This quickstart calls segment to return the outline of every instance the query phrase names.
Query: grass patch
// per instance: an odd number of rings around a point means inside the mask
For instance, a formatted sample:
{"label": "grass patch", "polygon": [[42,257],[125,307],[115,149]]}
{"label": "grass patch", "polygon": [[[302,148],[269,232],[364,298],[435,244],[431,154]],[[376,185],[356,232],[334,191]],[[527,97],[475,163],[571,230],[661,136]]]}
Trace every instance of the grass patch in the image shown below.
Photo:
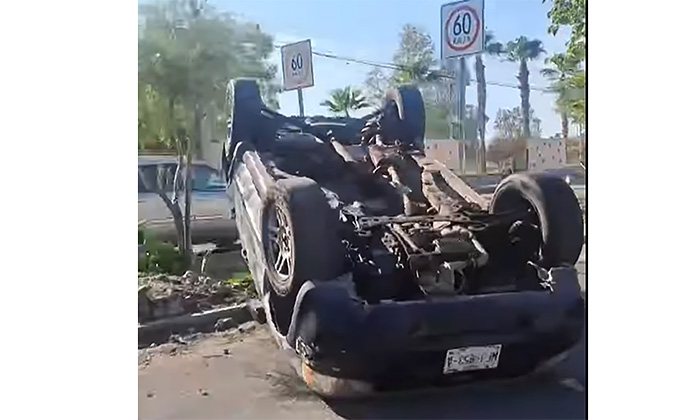
{"label": "grass patch", "polygon": [[252,297],[256,296],[256,292],[251,274],[248,272],[235,272],[230,279],[226,280],[226,283],[234,289],[245,293],[247,296]]}
{"label": "grass patch", "polygon": [[168,242],[162,241],[152,235],[139,224],[138,235],[139,245],[145,246],[145,256],[139,257],[138,268],[138,272],[153,273],[165,273],[179,275],[183,274],[186,268],[185,259],[179,252],[176,246]]}

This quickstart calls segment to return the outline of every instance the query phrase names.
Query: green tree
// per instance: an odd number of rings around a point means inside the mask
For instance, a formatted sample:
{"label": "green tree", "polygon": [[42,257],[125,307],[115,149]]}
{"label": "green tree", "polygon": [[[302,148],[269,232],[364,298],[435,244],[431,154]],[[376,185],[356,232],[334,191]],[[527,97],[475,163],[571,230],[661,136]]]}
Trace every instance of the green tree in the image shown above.
{"label": "green tree", "polygon": [[[454,76],[450,77],[445,69],[437,68],[434,43],[427,32],[415,25],[407,24],[402,27],[399,37],[399,45],[393,57],[393,62],[396,67],[392,72],[376,68],[369,72],[364,83],[364,87],[369,101],[375,105],[381,105],[387,90],[401,84],[414,84],[422,91],[426,110],[426,136],[437,138],[448,138],[450,134],[449,118],[456,95],[454,83]],[[442,63],[444,67],[449,63]]]}
{"label": "green tree", "polygon": [[541,74],[550,80],[550,90],[557,95],[555,103],[555,110],[559,113],[561,121],[561,131],[563,139],[567,139],[569,135],[569,123],[572,111],[571,106],[571,100],[574,93],[570,87],[571,79],[578,71],[576,67],[575,63],[566,60],[564,56],[560,56],[556,58],[547,60],[552,66],[541,70]]}
{"label": "green tree", "polygon": [[567,48],[566,55],[568,60],[577,64],[585,61],[586,51],[586,34],[587,30],[586,21],[586,0],[543,0],[543,4],[548,1],[552,2],[552,7],[547,15],[550,20],[550,25],[547,32],[555,36],[563,25],[571,28],[571,35],[567,43]]}
{"label": "green tree", "polygon": [[530,125],[530,135],[525,136],[525,119],[520,107],[516,107],[511,109],[499,109],[494,122],[494,126],[497,132],[496,137],[490,144],[487,150],[487,159],[494,162],[501,164],[509,162],[512,169],[517,170],[518,163],[524,158],[524,152],[527,146],[527,139],[532,136],[539,137],[541,134],[541,120],[536,117],[532,109],[529,110],[527,120]]}
{"label": "green tree", "polygon": [[336,114],[344,114],[345,116],[349,116],[349,111],[357,110],[368,107],[369,105],[359,89],[353,88],[351,86],[347,86],[340,89],[335,89],[331,92],[330,99],[323,101],[320,105],[328,108],[332,112]]}
{"label": "green tree", "polygon": [[506,52],[508,61],[519,63],[519,72],[517,76],[520,84],[521,107],[523,118],[523,133],[526,138],[531,137],[530,126],[530,95],[529,76],[528,61],[535,60],[539,58],[546,52],[542,46],[542,41],[534,39],[532,40],[522,36],[506,44]]}
{"label": "green tree", "polygon": [[393,85],[393,82],[390,77],[392,76],[379,67],[374,67],[367,75],[364,82],[364,88],[368,102],[373,105],[379,107],[382,105],[387,90]]}
{"label": "green tree", "polygon": [[425,30],[415,25],[407,24],[402,27],[399,45],[393,57],[393,62],[399,68],[393,72],[391,79],[393,85],[404,84],[412,84],[417,86],[423,94],[426,111],[426,136],[438,138],[448,138],[450,133],[449,117],[452,103],[453,80],[441,76],[444,72],[437,69],[437,60],[435,56],[435,47],[431,37]]}
{"label": "green tree", "polygon": [[477,86],[477,131],[479,139],[479,173],[486,173],[486,146],[485,142],[486,120],[486,89],[485,66],[483,62],[483,55],[502,55],[505,51],[503,46],[500,42],[496,42],[492,32],[486,32],[484,39],[484,52],[475,56],[475,67]]}
{"label": "green tree", "polygon": [[510,140],[526,139],[532,135],[537,136],[541,135],[541,120],[535,116],[534,110],[530,108],[527,121],[530,125],[529,129],[530,135],[526,135],[525,118],[523,118],[523,113],[520,107],[515,107],[511,109],[499,109],[493,124],[497,132],[497,138],[501,139]]}
{"label": "green tree", "polygon": [[411,24],[407,24],[402,27],[399,46],[393,57],[393,63],[401,67],[395,71],[393,77],[395,84],[405,84],[412,83],[419,84],[436,80],[437,74],[433,68],[436,64],[434,49],[434,44],[430,36],[427,32],[416,26]]}
{"label": "green tree", "polygon": [[550,60],[559,70],[564,69],[568,70],[564,78],[558,81],[558,89],[566,92],[561,101],[561,106],[565,108],[574,123],[585,127],[586,102],[585,93],[586,81],[585,60],[587,47],[586,42],[586,0],[543,0],[543,3],[548,1],[553,4],[548,14],[550,25],[547,32],[555,36],[562,26],[571,28],[571,35],[566,44],[567,48],[566,53],[553,55]]}
{"label": "green tree", "polygon": [[171,137],[168,131],[172,125],[168,119],[167,103],[161,95],[150,85],[138,83],[138,137],[139,149],[164,149],[175,148],[170,143]]}
{"label": "green tree", "polygon": [[[191,260],[191,175],[190,166],[194,149],[201,144],[202,125],[205,117],[205,109],[213,109],[216,114],[224,114],[225,92],[230,78],[247,76],[260,79],[265,95],[275,95],[275,86],[271,83],[277,70],[264,61],[273,50],[271,36],[262,33],[257,25],[238,22],[229,15],[218,12],[204,1],[190,0],[168,0],[139,6],[138,57],[139,107],[139,146],[155,142],[178,150],[178,165],[172,180],[177,184],[181,178],[184,186],[184,214],[180,210],[178,188],[174,188],[172,198],[168,197],[160,186],[151,185],[171,211],[178,236],[178,246],[188,265]],[[219,115],[211,115],[215,122]]]}
{"label": "green tree", "polygon": [[[141,85],[151,86],[166,103],[169,123],[184,122],[184,127],[171,126],[166,129],[171,145],[175,143],[174,134],[180,127],[199,144],[201,127],[205,108],[214,103],[216,113],[224,113],[225,93],[229,79],[240,77],[253,77],[259,80],[262,92],[268,100],[274,100],[280,88],[274,83],[277,68],[265,61],[273,51],[272,37],[261,32],[258,25],[238,21],[229,15],[196,1],[171,0],[140,5],[139,10],[138,78]],[[183,121],[175,117],[176,107],[181,107],[186,116]],[[146,119],[142,124],[152,123]]]}
{"label": "green tree", "polygon": [[586,85],[586,74],[585,70],[578,70],[566,79],[566,86],[567,94],[566,105],[574,123],[583,127],[585,132],[586,116],[586,99],[585,95]]}

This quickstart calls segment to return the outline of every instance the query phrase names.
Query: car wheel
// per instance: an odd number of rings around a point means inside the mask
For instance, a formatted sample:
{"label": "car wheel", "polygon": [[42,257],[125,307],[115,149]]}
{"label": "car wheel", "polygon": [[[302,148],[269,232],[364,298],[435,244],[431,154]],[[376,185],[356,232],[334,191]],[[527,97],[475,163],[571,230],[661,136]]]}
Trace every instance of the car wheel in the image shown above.
{"label": "car wheel", "polygon": [[383,128],[389,131],[391,137],[398,139],[402,144],[411,145],[423,151],[424,146],[425,128],[425,109],[422,95],[416,87],[408,85],[389,90],[386,95],[384,104],[385,120],[383,123]]}
{"label": "car wheel", "polygon": [[323,191],[314,181],[308,178],[291,178],[277,181],[263,212],[263,244],[270,285],[276,296],[295,298],[299,289],[306,280],[324,281],[342,275],[344,267],[344,253],[338,230],[339,226],[338,217],[330,207]]}
{"label": "car wheel", "polygon": [[575,194],[568,184],[559,177],[542,174],[515,174],[507,177],[499,183],[492,197],[490,205],[490,213],[497,213],[515,210],[528,210],[532,215],[532,221],[539,229],[541,236],[540,264],[547,268],[559,265],[575,265],[580,255],[584,243],[583,221],[582,212]]}

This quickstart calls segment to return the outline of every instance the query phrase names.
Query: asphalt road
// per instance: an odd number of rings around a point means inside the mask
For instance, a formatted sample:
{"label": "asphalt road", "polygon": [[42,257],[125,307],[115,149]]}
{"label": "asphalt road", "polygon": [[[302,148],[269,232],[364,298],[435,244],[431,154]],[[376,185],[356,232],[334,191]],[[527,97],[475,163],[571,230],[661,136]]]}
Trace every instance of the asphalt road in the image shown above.
{"label": "asphalt road", "polygon": [[[553,375],[504,385],[475,385],[376,398],[362,401],[338,403],[326,402],[308,391],[276,348],[265,327],[259,327],[251,332],[210,337],[192,346],[170,347],[166,345],[152,352],[148,363],[139,362],[139,419],[148,419],[418,419],[582,419],[586,417],[585,398],[586,374],[586,337]],[[585,289],[585,248],[577,268],[581,271],[580,280]]]}

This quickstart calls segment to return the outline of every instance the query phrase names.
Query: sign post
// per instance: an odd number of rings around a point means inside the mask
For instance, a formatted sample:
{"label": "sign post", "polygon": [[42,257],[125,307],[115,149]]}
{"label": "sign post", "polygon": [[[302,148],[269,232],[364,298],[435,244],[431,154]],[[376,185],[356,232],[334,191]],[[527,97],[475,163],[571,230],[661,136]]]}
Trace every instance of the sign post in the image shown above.
{"label": "sign post", "polygon": [[305,115],[304,110],[303,96],[302,89],[297,89],[298,99],[299,114],[300,116],[304,116]]}
{"label": "sign post", "polygon": [[301,89],[314,86],[314,79],[312,61],[311,40],[307,40],[285,45],[281,48],[283,83],[283,91],[297,90],[299,109],[299,115],[304,116],[303,94]]}
{"label": "sign post", "polygon": [[466,66],[466,56],[481,53],[484,47],[484,0],[464,0],[441,5],[441,59],[448,59],[459,58],[459,69],[457,79],[458,93],[458,110],[457,115],[459,123],[459,129],[456,137],[461,140],[465,140],[466,88],[468,84]]}

